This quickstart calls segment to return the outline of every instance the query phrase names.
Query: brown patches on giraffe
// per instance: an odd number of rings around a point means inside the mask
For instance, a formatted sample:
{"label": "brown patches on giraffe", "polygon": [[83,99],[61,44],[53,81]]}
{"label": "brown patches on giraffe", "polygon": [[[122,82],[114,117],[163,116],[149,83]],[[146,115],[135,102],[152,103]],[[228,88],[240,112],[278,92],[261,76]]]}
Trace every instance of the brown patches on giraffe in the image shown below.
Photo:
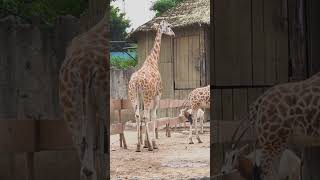
{"label": "brown patches on giraffe", "polygon": [[[206,106],[210,106],[210,85],[206,85],[208,86],[193,89],[188,95],[184,104],[187,104],[187,108],[186,108],[182,110],[188,120],[188,114],[186,114],[187,110],[191,108],[192,110],[192,117],[191,117],[194,122],[195,129],[196,133],[196,137],[199,143],[203,143],[202,142],[198,134],[197,125],[197,115],[198,109]],[[189,137],[189,144],[193,144],[192,137],[192,128],[193,124],[190,124]]]}
{"label": "brown patches on giraffe", "polygon": [[259,97],[250,105],[249,110],[250,115],[247,124],[253,125],[256,129],[258,146],[262,147],[263,153],[263,157],[261,166],[262,170],[261,179],[263,180],[269,175],[270,171],[271,165],[283,150],[289,146],[289,139],[293,133],[299,133],[313,137],[319,137],[320,133],[320,112],[319,108],[320,102],[320,72],[310,78],[299,82],[277,85],[269,89]]}
{"label": "brown patches on giraffe", "polygon": [[[107,35],[108,31],[106,27],[107,19],[108,16],[106,14],[102,20],[88,31],[73,38],[67,47],[65,59],[60,67],[59,78],[59,104],[60,104],[64,119],[71,133],[74,145],[81,163],[81,180],[86,176],[91,176],[92,179],[96,179],[96,171],[93,163],[95,150],[94,146],[98,141],[93,133],[84,133],[85,129],[89,131],[95,129],[97,118],[99,122],[107,120],[107,95],[107,71],[109,59],[106,46],[108,43]],[[97,113],[100,117],[88,115],[89,111],[93,114]],[[97,93],[93,97],[88,88],[92,88],[92,92]],[[86,147],[81,146],[83,140],[87,143]],[[88,104],[87,100],[93,102]],[[82,154],[86,155],[82,158]],[[100,48],[104,46],[106,48]]]}
{"label": "brown patches on giraffe", "polygon": [[[162,86],[162,82],[158,64],[160,53],[161,41],[162,33],[170,36],[174,36],[174,33],[171,29],[171,25],[165,21],[161,21],[161,23],[153,26],[157,31],[153,47],[142,66],[139,70],[132,74],[128,86],[128,98],[131,102],[135,112],[135,116],[137,124],[138,140],[136,152],[140,152],[141,150],[140,145],[142,144],[141,140],[141,136],[140,126],[143,124],[139,124],[142,122],[140,118],[140,109],[139,109],[141,101],[143,101],[144,108],[143,122],[148,123],[153,123],[153,127],[155,127],[156,111],[159,101],[161,97],[163,87]],[[153,128],[153,137],[149,139],[149,126],[146,126],[146,142],[145,146],[151,151],[158,148],[156,144],[155,135],[155,128]],[[143,98],[142,100],[139,99],[139,94],[141,94]]]}

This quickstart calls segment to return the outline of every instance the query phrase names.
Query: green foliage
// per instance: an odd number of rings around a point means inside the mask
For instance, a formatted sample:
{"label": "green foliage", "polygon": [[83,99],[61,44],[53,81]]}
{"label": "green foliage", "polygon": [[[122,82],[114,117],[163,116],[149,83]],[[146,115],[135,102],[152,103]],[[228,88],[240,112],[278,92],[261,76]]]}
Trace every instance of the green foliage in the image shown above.
{"label": "green foliage", "polygon": [[111,58],[111,66],[116,68],[119,69],[127,69],[133,67],[135,67],[136,66],[138,61],[136,60],[128,60],[124,61],[124,60],[118,57],[113,57],[115,58]]}
{"label": "green foliage", "polygon": [[178,3],[182,1],[183,0],[156,0],[153,4],[151,8],[151,10],[152,10],[156,12],[156,16],[158,16],[162,14],[164,12],[171,8],[175,7]]}
{"label": "green foliage", "polygon": [[110,19],[110,28],[111,40],[115,41],[124,40],[126,39],[127,34],[126,29],[130,27],[130,20],[125,18],[125,13],[121,13],[119,8],[111,6]]}
{"label": "green foliage", "polygon": [[40,18],[41,24],[49,25],[54,23],[56,16],[69,14],[74,16],[79,17],[84,10],[89,6],[87,0],[0,0],[0,17],[2,17],[10,15],[14,15],[19,17],[28,22],[31,22],[32,17],[36,16]]}

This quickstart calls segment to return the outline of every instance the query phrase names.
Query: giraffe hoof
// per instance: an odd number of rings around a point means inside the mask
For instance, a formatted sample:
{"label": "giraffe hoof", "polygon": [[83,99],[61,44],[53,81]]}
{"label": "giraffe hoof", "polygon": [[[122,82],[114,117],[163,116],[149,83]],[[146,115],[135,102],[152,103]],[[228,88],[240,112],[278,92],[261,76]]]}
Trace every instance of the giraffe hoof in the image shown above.
{"label": "giraffe hoof", "polygon": [[94,173],[92,171],[85,167],[83,167],[82,170],[83,174],[88,177],[89,176],[90,176]]}
{"label": "giraffe hoof", "polygon": [[145,140],[143,148],[148,148],[149,146],[149,142],[146,140]]}
{"label": "giraffe hoof", "polygon": [[194,142],[192,141],[190,142],[188,143],[190,144],[194,144]]}
{"label": "giraffe hoof", "polygon": [[136,152],[141,152],[141,148],[139,147],[141,147],[139,143],[137,146]]}
{"label": "giraffe hoof", "polygon": [[158,148],[155,141],[152,141],[153,150],[154,149],[158,149]]}
{"label": "giraffe hoof", "polygon": [[153,150],[152,146],[151,148],[148,148],[148,151],[153,151]]}
{"label": "giraffe hoof", "polygon": [[200,138],[201,137],[197,137],[198,143],[202,143],[202,142]]}

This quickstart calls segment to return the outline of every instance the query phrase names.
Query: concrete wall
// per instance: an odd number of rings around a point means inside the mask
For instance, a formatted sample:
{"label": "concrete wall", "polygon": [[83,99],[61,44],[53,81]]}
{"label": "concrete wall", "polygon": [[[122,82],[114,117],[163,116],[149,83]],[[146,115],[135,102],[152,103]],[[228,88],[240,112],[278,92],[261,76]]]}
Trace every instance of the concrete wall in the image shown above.
{"label": "concrete wall", "polygon": [[[111,98],[114,99],[127,99],[128,85],[131,75],[134,71],[134,69],[123,70],[111,69],[110,74],[110,90]],[[123,110],[121,111],[122,121],[125,121],[134,120],[134,115],[132,110]],[[115,123],[119,122],[117,112],[111,112],[111,123]]]}

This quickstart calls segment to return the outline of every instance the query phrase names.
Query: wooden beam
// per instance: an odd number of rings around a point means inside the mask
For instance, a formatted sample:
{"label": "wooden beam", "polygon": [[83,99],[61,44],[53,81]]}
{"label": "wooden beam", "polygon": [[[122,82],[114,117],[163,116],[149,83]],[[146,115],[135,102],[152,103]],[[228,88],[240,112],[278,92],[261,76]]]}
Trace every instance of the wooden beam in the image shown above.
{"label": "wooden beam", "polygon": [[35,174],[34,165],[34,153],[32,152],[27,152],[29,153],[25,153],[25,157],[26,173],[26,179],[29,180],[33,180],[35,179],[34,172]]}
{"label": "wooden beam", "polygon": [[39,137],[39,151],[52,150],[60,150],[73,149],[73,145],[71,133],[70,133],[64,120],[39,120]]}
{"label": "wooden beam", "polygon": [[115,123],[117,124],[112,124],[110,130],[110,135],[120,134],[124,132],[125,126],[125,124],[123,123]]}
{"label": "wooden beam", "polygon": [[[178,108],[182,106],[185,101],[185,100],[167,99],[162,99],[161,101],[160,99],[159,109],[176,108]],[[117,99],[112,99],[110,103],[111,105],[111,110],[117,110],[128,109],[132,109],[132,105],[130,101],[126,99],[119,100]],[[211,108],[208,106],[206,106],[206,108]]]}
{"label": "wooden beam", "polygon": [[36,151],[35,132],[36,132],[35,125],[35,120],[20,120],[10,119],[6,119],[4,120],[0,120],[0,152],[32,152]]}
{"label": "wooden beam", "polygon": [[[217,137],[213,137],[213,140],[216,140],[212,143],[214,144],[225,143],[229,143],[231,142],[231,138],[233,134],[233,133],[238,126],[240,121],[234,121],[220,120],[219,123],[219,127],[217,125],[217,121],[213,121],[211,124],[210,128],[212,128],[214,132],[217,128],[219,129],[220,134],[218,134],[214,133],[214,136],[219,136]],[[251,133],[247,132],[242,138],[241,141],[253,141],[255,137]]]}

